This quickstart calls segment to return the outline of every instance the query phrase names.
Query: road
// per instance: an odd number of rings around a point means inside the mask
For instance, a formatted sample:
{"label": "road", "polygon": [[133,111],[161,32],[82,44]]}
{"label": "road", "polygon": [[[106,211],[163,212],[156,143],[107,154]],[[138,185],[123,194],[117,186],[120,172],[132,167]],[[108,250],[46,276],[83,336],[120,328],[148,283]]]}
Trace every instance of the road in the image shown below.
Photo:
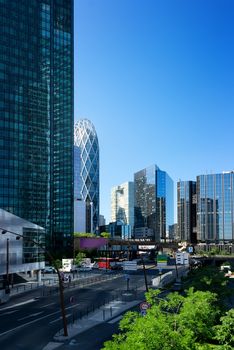
{"label": "road", "polygon": [[[47,343],[51,341],[58,330],[63,328],[60,309],[58,294],[41,297],[41,291],[34,291],[18,298],[14,297],[9,304],[5,305],[0,308],[0,348],[6,350],[18,349],[31,350],[41,350]],[[104,281],[92,284],[87,286],[65,289],[65,305],[67,318],[68,322],[72,322],[72,319],[77,318],[91,310],[96,308],[100,305],[111,298],[116,298],[118,294],[121,290],[126,289],[126,281],[123,275],[113,276],[113,280]],[[144,278],[141,270],[138,274],[131,276],[129,288],[141,287],[144,283]],[[70,303],[71,295],[73,298],[74,303]]]}

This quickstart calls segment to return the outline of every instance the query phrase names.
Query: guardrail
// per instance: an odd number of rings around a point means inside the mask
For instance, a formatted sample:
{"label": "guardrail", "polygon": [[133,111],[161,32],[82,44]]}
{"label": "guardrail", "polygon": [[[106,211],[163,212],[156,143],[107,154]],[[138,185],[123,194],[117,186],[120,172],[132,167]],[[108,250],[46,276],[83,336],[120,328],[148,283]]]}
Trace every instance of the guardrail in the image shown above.
{"label": "guardrail", "polygon": [[[38,289],[41,289],[41,295],[44,296],[53,294],[58,292],[58,278],[54,277],[40,282],[27,282],[22,284],[14,285],[11,289],[11,296],[30,291]],[[70,282],[68,281],[64,282],[64,289],[71,288],[79,287],[83,287],[93,283],[95,283],[115,278],[122,274],[118,272],[106,273],[108,274],[101,273],[103,274],[95,273],[91,275],[93,276],[89,276],[90,272],[86,273],[77,273],[74,277]]]}

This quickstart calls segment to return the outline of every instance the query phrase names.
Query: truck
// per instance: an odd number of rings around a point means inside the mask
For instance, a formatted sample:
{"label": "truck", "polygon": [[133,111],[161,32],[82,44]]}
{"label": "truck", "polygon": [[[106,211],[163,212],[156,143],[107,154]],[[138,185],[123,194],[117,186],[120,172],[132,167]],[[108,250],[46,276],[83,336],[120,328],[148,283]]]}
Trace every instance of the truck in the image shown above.
{"label": "truck", "polygon": [[62,259],[62,271],[65,272],[71,272],[73,265],[73,259],[69,258],[71,259]]}

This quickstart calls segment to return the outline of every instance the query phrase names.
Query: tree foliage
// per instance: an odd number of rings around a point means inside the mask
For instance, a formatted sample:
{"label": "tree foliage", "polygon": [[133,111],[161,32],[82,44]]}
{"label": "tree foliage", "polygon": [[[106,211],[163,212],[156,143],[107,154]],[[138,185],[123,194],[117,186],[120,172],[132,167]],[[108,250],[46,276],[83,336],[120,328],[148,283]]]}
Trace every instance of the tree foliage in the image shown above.
{"label": "tree foliage", "polygon": [[216,332],[216,337],[215,337],[219,342],[227,347],[228,347],[229,345],[230,349],[234,349],[234,309],[232,309],[227,312],[226,312],[225,316],[221,317],[220,322],[221,320],[221,324],[214,327],[214,329]]}
{"label": "tree foliage", "polygon": [[75,264],[79,266],[82,262],[83,260],[86,256],[87,255],[83,252],[78,252],[77,255],[76,255],[74,260]]}
{"label": "tree foliage", "polygon": [[214,332],[213,328],[218,314],[218,310],[215,304],[216,300],[216,296],[210,292],[195,291],[191,288],[186,296],[182,296],[177,293],[170,293],[166,299],[159,299],[157,291],[150,291],[146,295],[146,300],[151,303],[151,307],[143,318],[138,312],[128,312],[120,323],[120,334],[114,336],[112,341],[109,341],[104,344],[104,350],[133,350],[137,349],[142,350],[197,350],[197,344],[202,344],[212,339]]}
{"label": "tree foliage", "polygon": [[83,238],[98,238],[98,237],[97,235],[93,233],[89,233],[75,232],[74,235],[74,237]]}
{"label": "tree foliage", "polygon": [[110,238],[111,236],[112,235],[108,232],[102,232],[100,235],[101,237],[106,238]]}

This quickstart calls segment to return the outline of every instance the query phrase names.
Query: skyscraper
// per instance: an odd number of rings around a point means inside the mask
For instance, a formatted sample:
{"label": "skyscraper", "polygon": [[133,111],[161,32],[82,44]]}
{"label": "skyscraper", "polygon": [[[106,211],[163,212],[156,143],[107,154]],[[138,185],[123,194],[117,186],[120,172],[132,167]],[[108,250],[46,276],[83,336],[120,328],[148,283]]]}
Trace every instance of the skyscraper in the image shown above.
{"label": "skyscraper", "polygon": [[177,228],[178,236],[181,241],[185,241],[193,243],[196,243],[196,182],[192,181],[179,181],[177,184],[177,215],[178,223]]}
{"label": "skyscraper", "polygon": [[111,222],[120,221],[124,224],[127,225],[131,225],[133,229],[134,223],[134,183],[132,182],[126,182],[118,186],[113,187],[111,191]]}
{"label": "skyscraper", "polygon": [[[77,156],[75,160],[75,169],[80,169],[77,174],[76,178],[75,189],[77,194],[86,204],[86,232],[97,232],[99,224],[99,147],[97,135],[93,124],[87,119],[81,119],[75,123],[75,139],[74,143]],[[79,220],[79,216],[78,218],[75,220]]]}
{"label": "skyscraper", "polygon": [[166,172],[161,170],[155,164],[134,174],[135,198],[135,213],[134,217],[135,227],[135,234],[140,235],[149,236],[158,242],[169,237],[169,225],[174,224],[173,209],[173,181]]}
{"label": "skyscraper", "polygon": [[197,232],[198,240],[209,242],[232,241],[234,238],[234,171],[217,174],[213,174],[197,176]]}
{"label": "skyscraper", "polygon": [[73,0],[26,0],[16,1],[2,0],[1,4],[0,19],[1,24],[0,47],[0,195],[0,207],[20,217],[44,227],[46,231],[48,244],[58,250],[66,250],[71,248],[73,228]]}

